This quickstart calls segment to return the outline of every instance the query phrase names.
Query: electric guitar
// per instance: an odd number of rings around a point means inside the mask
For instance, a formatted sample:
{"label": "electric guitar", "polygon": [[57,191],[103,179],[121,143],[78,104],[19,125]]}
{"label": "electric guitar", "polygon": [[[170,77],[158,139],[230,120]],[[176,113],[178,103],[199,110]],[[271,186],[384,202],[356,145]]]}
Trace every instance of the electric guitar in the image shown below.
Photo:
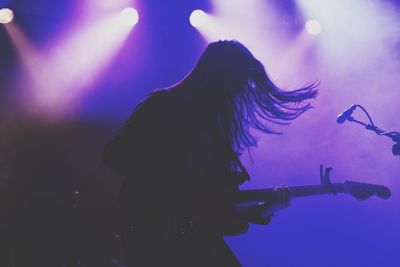
{"label": "electric guitar", "polygon": [[[321,184],[317,185],[295,186],[289,187],[293,198],[326,194],[332,194],[345,193],[350,195],[359,200],[364,200],[375,195],[382,199],[389,199],[391,195],[391,191],[386,187],[381,185],[348,181],[341,183],[331,183],[330,178],[330,172],[333,168],[326,168],[325,170],[322,164],[320,167],[320,176]],[[279,192],[271,188],[269,189],[243,190],[233,193],[237,204],[236,209],[240,212],[244,212],[247,210],[258,206],[261,210],[263,205],[268,205],[268,203],[263,204],[269,200],[274,199]],[[268,214],[263,215],[268,217]]]}
{"label": "electric guitar", "polygon": [[[359,200],[364,200],[375,195],[382,199],[388,199],[391,195],[391,191],[386,187],[381,185],[348,181],[341,183],[331,183],[330,178],[330,173],[333,168],[324,168],[322,164],[320,167],[320,176],[321,184],[316,185],[296,186],[288,187],[293,198],[327,194],[332,194],[345,193],[350,195]],[[244,214],[249,222],[260,224],[268,224],[272,215],[282,207],[274,208],[275,199],[278,199],[281,193],[272,187],[268,189],[244,190],[229,192],[225,192],[224,196],[234,200],[235,204],[235,210],[240,214]],[[180,234],[174,235],[173,239],[178,240],[185,240],[196,232],[196,223],[191,220],[186,221],[183,225],[181,220],[176,228]],[[237,235],[246,229],[238,228],[233,225],[227,225],[224,229],[224,235]]]}

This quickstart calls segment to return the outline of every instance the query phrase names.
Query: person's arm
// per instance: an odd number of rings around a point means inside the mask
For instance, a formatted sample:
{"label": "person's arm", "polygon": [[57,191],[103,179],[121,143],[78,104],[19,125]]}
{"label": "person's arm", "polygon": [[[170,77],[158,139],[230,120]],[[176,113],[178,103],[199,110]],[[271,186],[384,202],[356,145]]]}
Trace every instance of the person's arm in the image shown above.
{"label": "person's arm", "polygon": [[214,146],[209,133],[206,129],[201,128],[194,133],[191,144],[189,163],[189,176],[197,186],[192,187],[193,194],[194,198],[192,199],[196,208],[194,214],[198,223],[200,231],[204,231],[217,232],[223,235],[237,235],[245,233],[248,228],[248,222],[241,214],[235,211],[234,206],[234,200],[228,195],[223,192],[234,189],[235,188],[220,188],[213,186],[213,183],[207,184],[204,180],[208,179],[206,175],[216,176],[215,169],[219,169],[215,165],[216,156],[218,152]]}
{"label": "person's arm", "polygon": [[212,206],[214,202],[214,206],[227,207],[225,210],[220,208],[212,209],[203,213],[199,213],[191,219],[197,232],[214,231],[226,236],[238,235],[246,233],[249,227],[249,223],[264,225],[269,224],[274,214],[284,208],[288,207],[292,198],[292,193],[287,187],[283,186],[275,188],[276,193],[274,198],[268,199],[262,202],[257,203],[244,210],[242,209],[230,209],[229,207],[235,200],[231,198],[232,194],[228,193],[219,192],[212,189],[202,193],[203,198],[199,199],[206,205]]}
{"label": "person's arm", "polygon": [[245,209],[238,209],[238,211],[247,221],[251,223],[264,225],[269,224],[274,214],[279,211],[289,206],[292,199],[292,193],[289,188],[285,186],[281,186],[274,189],[275,193],[273,198],[263,200],[265,201],[258,202]]}

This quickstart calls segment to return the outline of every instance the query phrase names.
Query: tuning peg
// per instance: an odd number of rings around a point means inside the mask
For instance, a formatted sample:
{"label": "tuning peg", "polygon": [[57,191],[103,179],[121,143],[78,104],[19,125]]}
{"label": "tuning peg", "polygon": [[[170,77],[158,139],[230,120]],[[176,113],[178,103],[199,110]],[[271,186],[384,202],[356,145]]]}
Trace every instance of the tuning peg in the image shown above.
{"label": "tuning peg", "polygon": [[320,181],[322,185],[324,182],[324,166],[322,163],[320,166]]}
{"label": "tuning peg", "polygon": [[333,170],[331,169],[333,168],[329,167],[324,168],[324,165],[321,164],[320,167],[320,178],[321,184],[326,185],[328,184],[329,185],[331,184],[330,177],[330,172]]}
{"label": "tuning peg", "polygon": [[332,171],[332,167],[327,167],[325,168],[321,163],[320,168],[320,178],[321,184],[327,187],[329,187],[333,194],[336,194],[336,191],[333,189],[330,178],[330,172]]}

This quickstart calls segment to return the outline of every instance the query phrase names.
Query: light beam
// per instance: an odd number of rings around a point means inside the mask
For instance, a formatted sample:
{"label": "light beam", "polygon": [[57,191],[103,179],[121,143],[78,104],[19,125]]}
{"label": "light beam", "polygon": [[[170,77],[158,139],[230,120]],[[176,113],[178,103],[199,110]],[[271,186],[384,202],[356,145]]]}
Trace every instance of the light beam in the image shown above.
{"label": "light beam", "polygon": [[[90,20],[86,23],[78,23],[76,28],[59,40],[52,44],[48,49],[41,51],[32,46],[21,31],[12,23],[6,25],[7,30],[17,49],[28,80],[24,82],[24,91],[21,97],[22,104],[31,110],[50,117],[60,117],[72,114],[82,98],[92,86],[100,75],[106,68],[124,42],[132,28],[121,22],[121,11],[112,16],[104,17],[94,21]],[[131,26],[134,20],[129,20]]]}

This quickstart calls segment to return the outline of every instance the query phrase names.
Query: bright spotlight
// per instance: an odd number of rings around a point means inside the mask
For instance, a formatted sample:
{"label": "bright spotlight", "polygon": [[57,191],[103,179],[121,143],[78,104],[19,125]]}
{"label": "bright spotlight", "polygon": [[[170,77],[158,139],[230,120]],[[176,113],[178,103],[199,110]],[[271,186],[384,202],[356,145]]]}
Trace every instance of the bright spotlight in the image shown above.
{"label": "bright spotlight", "polygon": [[14,17],[14,14],[12,10],[8,8],[3,8],[1,9],[0,10],[0,23],[6,24],[12,21]]}
{"label": "bright spotlight", "polygon": [[192,26],[196,28],[203,26],[206,23],[207,19],[207,15],[203,10],[197,9],[198,10],[194,10],[191,14],[189,20]]}
{"label": "bright spotlight", "polygon": [[120,14],[120,17],[122,24],[129,26],[133,26],[137,24],[139,20],[139,15],[137,10],[133,8],[124,8]]}
{"label": "bright spotlight", "polygon": [[317,35],[321,33],[322,31],[322,26],[318,20],[312,19],[313,20],[308,20],[305,25],[305,28],[308,33],[313,35]]}

